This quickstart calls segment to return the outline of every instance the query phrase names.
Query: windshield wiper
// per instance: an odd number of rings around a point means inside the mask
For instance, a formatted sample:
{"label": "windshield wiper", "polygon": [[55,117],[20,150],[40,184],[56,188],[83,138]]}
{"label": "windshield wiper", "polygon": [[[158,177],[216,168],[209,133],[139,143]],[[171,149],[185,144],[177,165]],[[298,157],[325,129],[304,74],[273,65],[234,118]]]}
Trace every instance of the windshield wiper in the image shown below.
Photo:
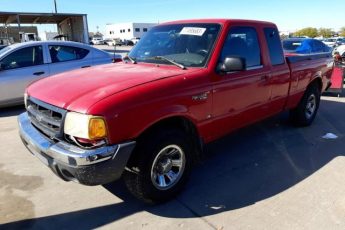
{"label": "windshield wiper", "polygon": [[150,58],[153,58],[151,59],[158,60],[164,60],[172,64],[181,68],[182,69],[186,69],[186,67],[182,64],[178,63],[171,59],[167,58],[163,56],[155,56]]}
{"label": "windshield wiper", "polygon": [[131,61],[131,63],[136,64],[137,64],[137,61],[133,58],[127,55],[123,58],[125,60],[126,59]]}

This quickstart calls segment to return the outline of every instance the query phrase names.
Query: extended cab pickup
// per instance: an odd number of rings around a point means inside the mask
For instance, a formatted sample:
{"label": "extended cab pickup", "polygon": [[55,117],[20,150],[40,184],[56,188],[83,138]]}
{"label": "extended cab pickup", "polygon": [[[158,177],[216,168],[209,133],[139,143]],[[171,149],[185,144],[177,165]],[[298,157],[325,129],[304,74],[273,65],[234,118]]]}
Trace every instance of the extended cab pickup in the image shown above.
{"label": "extended cab pickup", "polygon": [[132,50],[122,63],[105,65],[61,74],[36,82],[27,88],[25,99],[27,112],[20,115],[18,119],[21,138],[28,149],[61,178],[67,181],[74,181],[87,185],[95,185],[107,183],[123,177],[128,189],[137,197],[147,202],[160,202],[169,199],[178,193],[186,181],[192,165],[201,156],[203,144],[208,143],[232,131],[286,110],[290,111],[291,118],[297,125],[306,126],[311,124],[315,117],[319,106],[321,93],[330,85],[329,81],[332,62],[331,53],[321,53],[313,55],[284,55],[277,27],[273,24],[268,22],[241,20],[214,19],[180,21],[161,24],[151,29]]}

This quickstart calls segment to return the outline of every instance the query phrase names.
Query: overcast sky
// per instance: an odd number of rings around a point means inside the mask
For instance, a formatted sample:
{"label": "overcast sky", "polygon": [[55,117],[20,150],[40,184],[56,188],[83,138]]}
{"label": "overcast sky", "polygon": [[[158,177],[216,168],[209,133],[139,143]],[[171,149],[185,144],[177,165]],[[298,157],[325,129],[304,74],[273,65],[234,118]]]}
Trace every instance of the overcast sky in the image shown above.
{"label": "overcast sky", "polygon": [[[196,18],[231,18],[254,19],[270,21],[276,23],[281,31],[293,31],[305,27],[324,27],[338,30],[341,27],[345,26],[345,0],[335,0],[331,1],[319,0],[268,0],[264,1],[252,0],[238,1],[240,0],[141,0],[137,1],[133,0],[56,0],[59,13],[84,13],[88,15],[89,31],[95,32],[98,25],[99,31],[104,32],[106,23],[129,22],[162,22],[174,20]],[[0,0],[0,11],[21,12],[53,12],[54,8],[53,0]],[[47,26],[45,29],[49,30]]]}

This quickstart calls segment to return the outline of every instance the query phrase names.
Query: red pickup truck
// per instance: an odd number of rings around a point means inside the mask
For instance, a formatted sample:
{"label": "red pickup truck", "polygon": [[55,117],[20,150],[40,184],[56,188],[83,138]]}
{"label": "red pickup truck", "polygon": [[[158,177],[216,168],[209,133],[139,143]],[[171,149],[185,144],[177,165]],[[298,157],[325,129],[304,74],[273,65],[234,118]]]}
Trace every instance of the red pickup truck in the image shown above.
{"label": "red pickup truck", "polygon": [[284,57],[278,30],[274,23],[244,20],[213,19],[178,21],[161,24],[151,29],[132,50],[122,63],[111,64],[63,73],[37,82],[28,87],[25,96],[26,112],[18,117],[20,135],[26,147],[61,178],[67,181],[74,181],[87,185],[95,185],[108,183],[123,177],[128,189],[138,198],[147,202],[161,202],[171,198],[179,192],[185,183],[193,163],[197,161],[202,153],[203,145],[223,136],[232,131],[286,110],[290,110],[291,118],[297,125],[306,126],[311,124],[315,117],[319,106],[321,93],[330,85],[330,77],[332,62],[331,53],[323,53]]}

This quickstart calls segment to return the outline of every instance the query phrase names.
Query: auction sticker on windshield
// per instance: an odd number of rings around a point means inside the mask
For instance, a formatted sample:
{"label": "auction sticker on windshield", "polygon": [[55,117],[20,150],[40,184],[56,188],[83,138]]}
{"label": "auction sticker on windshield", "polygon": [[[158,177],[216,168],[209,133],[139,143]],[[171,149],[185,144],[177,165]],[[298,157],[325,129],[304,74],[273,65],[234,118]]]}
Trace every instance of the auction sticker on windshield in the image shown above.
{"label": "auction sticker on windshield", "polygon": [[202,36],[206,30],[206,28],[192,27],[185,27],[181,30],[180,34],[183,35],[187,35]]}

